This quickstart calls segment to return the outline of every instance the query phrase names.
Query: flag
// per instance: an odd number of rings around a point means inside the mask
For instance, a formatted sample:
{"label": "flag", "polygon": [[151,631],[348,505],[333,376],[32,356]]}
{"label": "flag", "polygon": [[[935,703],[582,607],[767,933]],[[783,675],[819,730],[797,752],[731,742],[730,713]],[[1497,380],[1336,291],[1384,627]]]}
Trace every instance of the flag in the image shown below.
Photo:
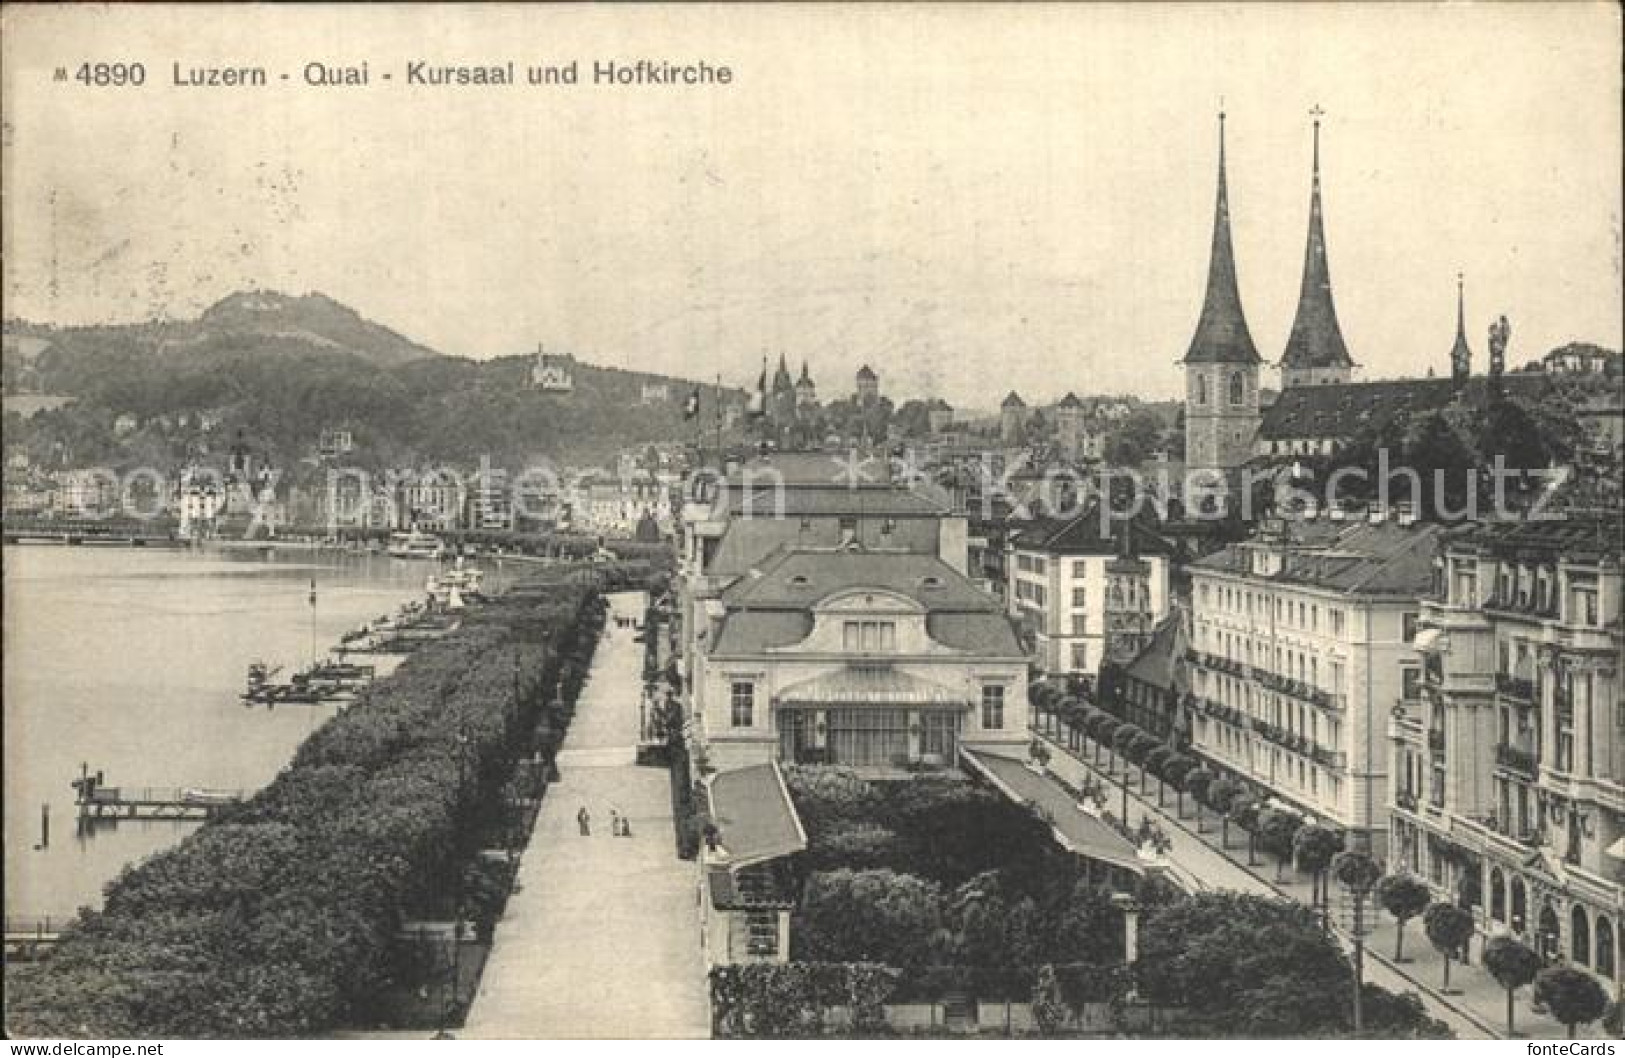
{"label": "flag", "polygon": [[701,395],[700,388],[696,385],[684,403],[683,418],[687,420],[692,420],[698,417],[700,411]]}
{"label": "flag", "polygon": [[756,392],[751,395],[747,404],[747,414],[753,418],[758,418],[764,415],[766,410],[767,371],[765,357],[764,357],[762,370],[759,376]]}

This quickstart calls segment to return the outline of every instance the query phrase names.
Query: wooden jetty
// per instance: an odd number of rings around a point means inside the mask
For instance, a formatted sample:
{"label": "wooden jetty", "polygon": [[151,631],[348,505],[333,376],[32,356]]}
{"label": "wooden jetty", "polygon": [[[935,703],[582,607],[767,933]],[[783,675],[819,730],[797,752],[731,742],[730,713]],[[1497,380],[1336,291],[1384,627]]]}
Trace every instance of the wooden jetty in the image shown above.
{"label": "wooden jetty", "polygon": [[108,786],[103,782],[101,773],[89,774],[88,768],[82,767],[82,776],[71,783],[76,792],[76,805],[81,822],[129,820],[186,821],[211,819],[244,799],[244,791],[180,787],[130,787]]}
{"label": "wooden jetty", "polygon": [[4,916],[4,955],[6,959],[26,960],[36,958],[55,944],[59,938],[62,923],[53,921],[51,916],[8,916]]}

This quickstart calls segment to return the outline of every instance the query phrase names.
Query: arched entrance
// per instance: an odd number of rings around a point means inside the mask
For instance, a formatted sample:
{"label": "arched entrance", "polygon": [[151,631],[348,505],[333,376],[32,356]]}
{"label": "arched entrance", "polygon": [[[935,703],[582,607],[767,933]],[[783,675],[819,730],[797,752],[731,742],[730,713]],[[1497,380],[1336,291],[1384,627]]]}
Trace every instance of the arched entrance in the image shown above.
{"label": "arched entrance", "polygon": [[1526,888],[1521,878],[1514,877],[1511,882],[1511,915],[1509,923],[1515,933],[1522,935],[1526,933],[1528,928]]}
{"label": "arched entrance", "polygon": [[1544,960],[1551,961],[1557,958],[1562,952],[1561,931],[1558,915],[1548,902],[1542,908],[1538,921],[1536,935],[1536,949]]}
{"label": "arched entrance", "polygon": [[1499,868],[1492,868],[1490,872],[1490,913],[1493,920],[1499,922],[1506,922],[1506,916],[1505,879]]}

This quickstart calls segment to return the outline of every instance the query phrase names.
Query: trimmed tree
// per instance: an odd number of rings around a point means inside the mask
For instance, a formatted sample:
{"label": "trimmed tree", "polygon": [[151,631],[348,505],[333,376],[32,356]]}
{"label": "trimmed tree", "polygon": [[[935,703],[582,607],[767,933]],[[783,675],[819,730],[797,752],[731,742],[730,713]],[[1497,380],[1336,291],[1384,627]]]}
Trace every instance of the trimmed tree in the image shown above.
{"label": "trimmed tree", "polygon": [[1345,837],[1342,831],[1317,824],[1302,826],[1294,836],[1293,846],[1295,858],[1299,868],[1311,872],[1313,881],[1312,904],[1317,902],[1324,907],[1329,903],[1325,874],[1335,856],[1344,849]]}
{"label": "trimmed tree", "polygon": [[1137,737],[1142,733],[1138,726],[1128,722],[1123,722],[1116,725],[1111,734],[1111,745],[1117,755],[1123,759],[1124,781],[1126,785],[1128,772],[1128,758],[1129,748]]}
{"label": "trimmed tree", "polygon": [[1206,793],[1206,803],[1221,819],[1221,847],[1228,850],[1229,846],[1228,832],[1231,819],[1230,813],[1237,801],[1245,795],[1245,787],[1233,778],[1225,777],[1211,784]]}
{"label": "trimmed tree", "polygon": [[1450,990],[1450,968],[1452,959],[1464,957],[1464,949],[1474,931],[1474,923],[1472,913],[1449,902],[1436,902],[1427,908],[1423,918],[1425,932],[1433,946],[1444,957],[1442,990],[1448,994]]}
{"label": "trimmed tree", "polygon": [[1248,867],[1257,866],[1257,847],[1256,836],[1262,811],[1262,804],[1256,797],[1244,796],[1232,808],[1230,814],[1234,822],[1244,830],[1247,836]]}
{"label": "trimmed tree", "polygon": [[1277,858],[1276,883],[1285,882],[1285,868],[1293,854],[1293,843],[1297,832],[1302,824],[1300,819],[1292,813],[1279,809],[1265,809],[1259,820],[1260,842],[1266,851]]}
{"label": "trimmed tree", "polygon": [[1507,1033],[1509,1037],[1515,1035],[1515,991],[1534,981],[1541,968],[1541,960],[1534,950],[1514,937],[1505,935],[1493,938],[1484,946],[1483,965],[1506,991]]}
{"label": "trimmed tree", "polygon": [[1217,776],[1205,766],[1199,766],[1188,775],[1185,785],[1195,801],[1197,830],[1199,834],[1203,832],[1203,823],[1202,808],[1210,786],[1217,781]]}
{"label": "trimmed tree", "polygon": [[1403,955],[1403,942],[1405,927],[1408,921],[1425,911],[1431,900],[1431,890],[1425,882],[1413,875],[1405,873],[1396,873],[1384,877],[1378,884],[1376,895],[1382,906],[1397,922],[1394,962],[1401,963],[1408,961]]}
{"label": "trimmed tree", "polygon": [[1164,769],[1167,781],[1172,784],[1176,792],[1176,817],[1182,819],[1184,799],[1188,777],[1196,770],[1197,764],[1192,758],[1176,751],[1172,755]]}
{"label": "trimmed tree", "polygon": [[1578,1025],[1595,1021],[1605,1013],[1609,1004],[1608,995],[1596,978],[1585,971],[1566,966],[1554,966],[1543,970],[1535,980],[1534,999],[1537,1004],[1546,1008],[1554,1019],[1566,1026],[1570,1039],[1576,1037]]}
{"label": "trimmed tree", "polygon": [[1177,753],[1172,747],[1165,745],[1160,745],[1148,754],[1145,761],[1145,766],[1158,778],[1157,803],[1158,808],[1163,807],[1167,782],[1167,766]]}
{"label": "trimmed tree", "polygon": [[1151,753],[1163,745],[1162,741],[1155,736],[1143,731],[1132,740],[1130,747],[1130,753],[1140,769],[1139,792],[1143,797],[1145,791],[1147,772],[1147,763]]}

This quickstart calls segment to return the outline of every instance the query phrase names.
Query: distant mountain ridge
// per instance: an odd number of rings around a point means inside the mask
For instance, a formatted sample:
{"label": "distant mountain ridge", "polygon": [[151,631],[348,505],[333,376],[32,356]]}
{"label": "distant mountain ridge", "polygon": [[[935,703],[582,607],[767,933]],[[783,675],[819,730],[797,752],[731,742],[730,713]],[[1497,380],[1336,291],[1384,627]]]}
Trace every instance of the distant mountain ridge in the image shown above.
{"label": "distant mountain ridge", "polygon": [[[624,447],[708,436],[719,406],[743,403],[744,392],[683,379],[573,360],[574,389],[552,393],[532,385],[533,354],[478,361],[436,352],[324,295],[245,291],[221,299],[193,320],[164,320],[118,325],[56,327],[18,320],[5,321],[4,379],[8,405],[7,452],[22,446],[35,461],[178,462],[220,456],[223,442],[243,431],[247,442],[282,465],[312,458],[322,430],[352,430],[360,459],[391,465],[441,460],[468,461],[484,457],[601,459]],[[702,392],[700,416],[686,420],[683,406],[696,387]],[[67,399],[63,407],[20,403],[24,394]],[[210,423],[204,431],[180,424]]]}

